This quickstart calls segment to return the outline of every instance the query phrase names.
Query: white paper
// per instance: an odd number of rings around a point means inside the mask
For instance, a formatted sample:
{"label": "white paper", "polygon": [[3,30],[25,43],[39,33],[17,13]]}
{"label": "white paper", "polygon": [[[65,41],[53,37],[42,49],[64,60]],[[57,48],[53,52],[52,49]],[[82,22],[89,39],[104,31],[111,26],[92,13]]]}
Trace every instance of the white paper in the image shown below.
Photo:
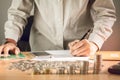
{"label": "white paper", "polygon": [[89,57],[76,57],[72,56],[70,52],[68,51],[70,50],[53,50],[49,51],[45,51],[47,52],[52,55],[50,56],[52,57],[36,57],[31,60],[33,60],[44,61],[42,60],[51,61],[75,61],[79,60],[83,61],[81,60],[88,61],[89,59]]}

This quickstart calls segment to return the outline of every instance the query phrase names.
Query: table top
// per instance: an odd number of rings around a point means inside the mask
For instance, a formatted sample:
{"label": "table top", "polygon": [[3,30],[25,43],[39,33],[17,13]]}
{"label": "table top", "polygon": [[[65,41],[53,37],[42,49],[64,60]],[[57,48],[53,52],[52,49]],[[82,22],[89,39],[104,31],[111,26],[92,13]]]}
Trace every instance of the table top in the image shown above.
{"label": "table top", "polygon": [[[102,72],[99,74],[60,74],[62,75],[56,74],[48,74],[36,75],[32,75],[29,71],[25,72],[22,72],[18,70],[9,70],[8,68],[11,62],[15,61],[19,61],[19,59],[15,59],[13,60],[0,60],[0,80],[120,80],[120,75],[116,75],[108,73],[107,70],[109,66],[110,68],[110,66],[118,63],[120,61],[104,61],[101,63],[105,66],[102,67]],[[30,57],[29,58],[33,56],[29,55],[29,53],[25,53],[24,51],[24,54],[29,56]],[[28,57],[26,58],[27,60],[28,58]]]}

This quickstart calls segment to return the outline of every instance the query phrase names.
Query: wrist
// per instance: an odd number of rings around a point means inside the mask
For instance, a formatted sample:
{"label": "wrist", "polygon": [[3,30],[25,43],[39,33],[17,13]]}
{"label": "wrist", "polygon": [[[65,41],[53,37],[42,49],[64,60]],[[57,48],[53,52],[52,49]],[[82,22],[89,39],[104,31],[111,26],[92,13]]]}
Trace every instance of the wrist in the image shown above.
{"label": "wrist", "polygon": [[6,38],[5,41],[5,43],[3,44],[12,43],[17,46],[17,42],[15,40],[8,38]]}
{"label": "wrist", "polygon": [[99,48],[97,44],[93,42],[92,43],[91,41],[92,45],[96,51],[99,51]]}

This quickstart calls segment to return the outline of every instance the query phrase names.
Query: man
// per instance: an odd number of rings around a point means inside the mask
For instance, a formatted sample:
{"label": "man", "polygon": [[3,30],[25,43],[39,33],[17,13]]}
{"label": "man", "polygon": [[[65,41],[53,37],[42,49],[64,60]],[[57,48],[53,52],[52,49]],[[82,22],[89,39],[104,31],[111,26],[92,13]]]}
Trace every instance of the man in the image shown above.
{"label": "man", "polygon": [[[72,55],[77,56],[89,56],[90,54],[94,54],[96,51],[100,49],[105,40],[109,37],[112,32],[112,27],[116,19],[115,14],[115,8],[112,0],[62,0],[17,0],[13,0],[11,6],[8,11],[8,20],[5,25],[5,33],[6,43],[0,46],[0,54],[3,50],[4,54],[4,55],[8,55],[8,51],[13,51],[17,55],[20,51],[18,47],[16,45],[17,42],[21,36],[24,28],[27,23],[27,19],[30,15],[30,13],[33,7],[34,7],[34,20],[32,28],[31,27],[30,40],[31,50],[34,51],[46,50],[50,50],[67,49],[69,43],[69,48],[71,52]],[[82,38],[91,28],[94,31],[90,31],[88,39],[82,39]]]}

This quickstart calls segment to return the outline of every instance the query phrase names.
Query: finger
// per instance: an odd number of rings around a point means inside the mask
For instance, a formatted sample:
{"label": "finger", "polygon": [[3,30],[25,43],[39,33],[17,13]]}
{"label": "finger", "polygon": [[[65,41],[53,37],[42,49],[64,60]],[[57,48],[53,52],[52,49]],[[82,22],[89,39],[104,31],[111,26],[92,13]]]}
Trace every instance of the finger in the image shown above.
{"label": "finger", "polygon": [[76,56],[88,56],[89,55],[91,50],[90,49],[90,45],[86,44],[85,44],[83,48],[82,46],[76,54]]}
{"label": "finger", "polygon": [[3,45],[1,46],[0,47],[0,57],[3,51],[4,45]]}
{"label": "finger", "polygon": [[89,56],[89,51],[85,50],[76,55],[77,56]]}
{"label": "finger", "polygon": [[20,50],[17,46],[15,49],[15,53],[17,56],[20,52]]}
{"label": "finger", "polygon": [[68,45],[71,53],[74,51],[73,48],[74,45],[80,41],[81,40],[76,40],[74,41],[69,43]]}
{"label": "finger", "polygon": [[81,54],[83,51],[88,50],[84,47],[80,47],[82,48],[79,48],[73,51],[72,54],[74,55]]}
{"label": "finger", "polygon": [[70,52],[71,54],[72,50],[70,44],[70,42],[68,45]]}
{"label": "finger", "polygon": [[74,41],[69,43],[68,46],[71,47],[75,45],[76,43],[80,41],[81,40],[76,40]]}
{"label": "finger", "polygon": [[83,52],[87,51],[89,53],[85,53],[87,54],[90,53],[90,47],[89,43],[86,43],[86,41],[83,45],[72,52],[73,55],[85,55],[81,53],[83,53]]}
{"label": "finger", "polygon": [[75,54],[73,55],[76,56],[88,56],[89,55],[89,51],[85,50],[78,52]]}
{"label": "finger", "polygon": [[71,55],[73,51],[70,49],[70,50]]}
{"label": "finger", "polygon": [[73,50],[75,50],[81,47],[86,46],[89,44],[90,44],[88,40],[85,39],[79,42],[73,46]]}
{"label": "finger", "polygon": [[71,48],[74,50],[78,49],[79,48],[84,46],[84,42],[82,41],[81,41],[77,43]]}
{"label": "finger", "polygon": [[6,56],[6,58],[9,54],[10,48],[8,47],[4,47],[4,56]]}

